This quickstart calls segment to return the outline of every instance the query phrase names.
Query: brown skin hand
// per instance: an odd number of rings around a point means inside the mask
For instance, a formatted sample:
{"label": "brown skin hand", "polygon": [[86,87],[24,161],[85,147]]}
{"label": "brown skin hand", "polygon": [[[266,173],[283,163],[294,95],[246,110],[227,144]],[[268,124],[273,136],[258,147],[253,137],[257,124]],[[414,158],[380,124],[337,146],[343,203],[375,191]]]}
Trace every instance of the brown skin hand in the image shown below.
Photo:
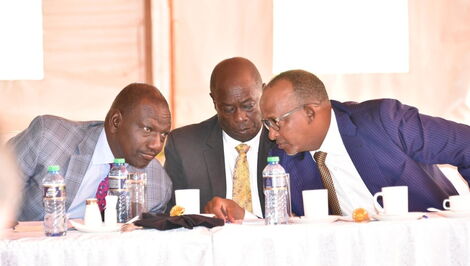
{"label": "brown skin hand", "polygon": [[215,214],[217,218],[223,219],[225,221],[229,221],[232,223],[236,222],[236,220],[241,220],[244,218],[245,210],[232,200],[219,197],[214,197],[205,205],[204,209],[204,213],[210,213]]}

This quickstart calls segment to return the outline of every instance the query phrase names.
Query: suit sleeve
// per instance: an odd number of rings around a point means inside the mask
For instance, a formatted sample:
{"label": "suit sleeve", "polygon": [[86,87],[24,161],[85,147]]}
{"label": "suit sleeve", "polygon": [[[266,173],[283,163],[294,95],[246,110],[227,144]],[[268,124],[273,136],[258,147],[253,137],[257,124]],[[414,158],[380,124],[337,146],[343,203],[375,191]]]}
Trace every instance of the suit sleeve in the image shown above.
{"label": "suit sleeve", "polygon": [[159,162],[155,159],[155,165],[149,170],[151,175],[152,180],[149,180],[147,191],[149,193],[148,198],[151,205],[148,212],[155,213],[162,213],[166,211],[167,205],[171,197],[172,189],[172,185],[171,181],[166,172]]}
{"label": "suit sleeve", "polygon": [[468,181],[470,181],[470,126],[431,116],[420,114],[416,108],[404,105],[397,101],[391,100],[387,100],[381,105],[380,112],[380,116],[382,123],[390,137],[399,145],[407,155],[417,161],[428,164],[448,164],[456,166],[461,175]]}
{"label": "suit sleeve", "polygon": [[28,181],[35,173],[37,166],[39,156],[43,146],[44,146],[44,135],[43,137],[44,129],[44,123],[43,118],[39,116],[34,119],[31,123],[29,127],[19,134],[8,141],[8,145],[13,149],[17,162],[19,168],[24,182],[28,182]]}
{"label": "suit sleeve", "polygon": [[184,174],[183,169],[181,158],[176,147],[175,141],[175,137],[171,134],[169,136],[164,150],[165,154],[165,162],[164,167],[170,178],[173,184],[173,190],[171,194],[171,200],[169,201],[167,211],[176,204],[175,203],[174,190],[187,187],[186,178]]}

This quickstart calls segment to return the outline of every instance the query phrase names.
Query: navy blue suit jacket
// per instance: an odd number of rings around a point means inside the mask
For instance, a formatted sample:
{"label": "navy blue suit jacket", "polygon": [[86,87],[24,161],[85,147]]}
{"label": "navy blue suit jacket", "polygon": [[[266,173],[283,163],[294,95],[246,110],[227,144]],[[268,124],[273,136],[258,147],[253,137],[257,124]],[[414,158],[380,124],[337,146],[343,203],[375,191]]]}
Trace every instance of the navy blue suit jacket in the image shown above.
{"label": "navy blue suit jacket", "polygon": [[[450,195],[458,194],[453,186],[435,164],[450,164],[458,167],[460,173],[468,182],[470,178],[470,127],[440,118],[420,114],[416,108],[401,104],[398,100],[382,99],[360,103],[331,101],[338,126],[343,142],[353,163],[368,189],[373,195],[385,186],[407,185],[409,190],[409,211],[423,211],[428,207],[434,207],[441,208],[443,200]],[[291,177],[291,192],[293,212],[299,215],[303,215],[301,190],[324,188],[320,178],[320,174],[313,159],[309,152],[303,152],[289,157],[283,150],[275,148],[270,152],[274,156],[279,156],[281,163]]]}

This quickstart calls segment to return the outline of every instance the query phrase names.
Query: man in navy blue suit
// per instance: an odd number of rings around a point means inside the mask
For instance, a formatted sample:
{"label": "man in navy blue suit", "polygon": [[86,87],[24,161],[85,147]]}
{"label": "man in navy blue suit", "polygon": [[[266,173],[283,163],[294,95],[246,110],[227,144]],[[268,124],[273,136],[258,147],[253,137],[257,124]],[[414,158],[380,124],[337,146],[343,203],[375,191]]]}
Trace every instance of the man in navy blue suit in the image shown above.
{"label": "man in navy blue suit", "polygon": [[405,105],[396,100],[388,99],[372,100],[361,103],[348,102],[342,103],[329,99],[323,83],[314,74],[301,70],[291,70],[280,74],[270,81],[263,93],[260,103],[264,125],[269,129],[269,138],[276,141],[278,147],[272,150],[270,154],[280,157],[280,161],[291,177],[292,211],[299,216],[304,214],[301,191],[324,188],[320,174],[313,156],[318,151],[326,152],[326,165],[331,175],[342,215],[350,215],[355,208],[361,207],[374,213],[373,195],[386,186],[409,186],[409,211],[424,211],[428,207],[441,207],[444,199],[451,195],[459,194],[435,164],[450,164],[456,166],[463,177],[470,181],[470,127],[440,118],[420,114],[416,108]]}

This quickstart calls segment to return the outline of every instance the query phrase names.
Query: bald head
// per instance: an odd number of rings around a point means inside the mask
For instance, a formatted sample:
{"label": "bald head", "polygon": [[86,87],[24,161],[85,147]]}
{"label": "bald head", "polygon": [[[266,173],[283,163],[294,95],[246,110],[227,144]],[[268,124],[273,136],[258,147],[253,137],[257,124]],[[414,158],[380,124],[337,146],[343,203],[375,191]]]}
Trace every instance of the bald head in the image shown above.
{"label": "bald head", "polygon": [[260,102],[261,109],[263,118],[269,127],[269,138],[276,141],[279,148],[284,150],[288,155],[293,155],[299,152],[311,151],[319,149],[324,140],[329,128],[331,117],[331,104],[328,98],[323,82],[313,74],[302,70],[292,70],[281,73],[270,81],[264,90]]}
{"label": "bald head", "polygon": [[163,96],[157,88],[148,84],[138,83],[134,83],[125,87],[118,95],[114,101],[106,117],[105,125],[105,129],[107,140],[115,158],[125,158],[126,162],[135,167],[140,168],[146,167],[162,149],[166,137],[171,127],[171,116],[167,102]]}
{"label": "bald head", "polygon": [[219,88],[221,87],[221,84],[233,81],[241,76],[250,77],[256,84],[257,88],[262,89],[262,80],[259,72],[255,65],[252,62],[245,58],[239,57],[234,57],[222,61],[215,67],[211,75],[210,84],[210,90],[212,94]]}
{"label": "bald head", "polygon": [[234,139],[243,142],[247,141],[255,137],[261,128],[261,116],[259,108],[259,101],[262,91],[263,86],[259,72],[253,63],[245,58],[235,57],[220,62],[214,69],[211,76],[210,87],[211,95],[217,114],[219,123],[224,132]]}
{"label": "bald head", "polygon": [[151,85],[143,83],[131,83],[121,90],[114,100],[106,118],[108,119],[108,117],[113,110],[119,110],[122,114],[126,114],[130,111],[134,109],[142,100],[150,101],[163,106],[168,107],[168,104],[166,100],[159,90],[155,87]]}

